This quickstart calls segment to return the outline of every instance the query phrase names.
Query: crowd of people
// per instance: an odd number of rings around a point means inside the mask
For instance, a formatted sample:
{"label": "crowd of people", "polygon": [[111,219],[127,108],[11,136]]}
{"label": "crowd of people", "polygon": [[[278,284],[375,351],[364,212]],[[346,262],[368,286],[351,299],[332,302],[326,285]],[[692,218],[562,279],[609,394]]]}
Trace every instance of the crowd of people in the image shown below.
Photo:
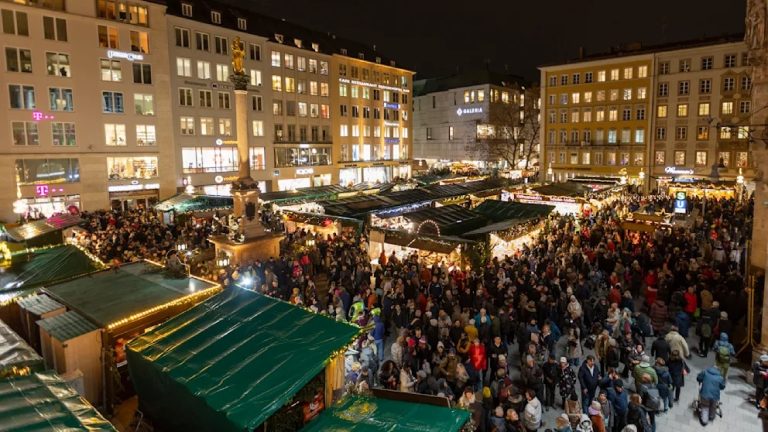
{"label": "crowd of people", "polygon": [[[381,255],[376,266],[371,264],[366,235],[352,232],[322,237],[300,229],[284,239],[281,256],[223,269],[196,269],[228,286],[243,285],[340,320],[355,322],[370,330],[347,353],[347,380],[356,392],[374,387],[447,397],[457,406],[471,410],[474,429],[485,432],[535,431],[546,427],[556,431],[655,431],[655,419],[677,406],[683,385],[693,385],[686,360],[693,354],[711,358],[713,365],[694,378],[702,385],[699,401],[702,425],[714,419],[720,391],[724,388],[735,349],[729,341],[748,307],[742,276],[745,243],[751,232],[752,201],[707,200],[705,213],[696,211],[692,228],[666,227],[650,232],[627,232],[621,226],[622,217],[633,211],[671,209],[672,201],[663,195],[645,196],[627,194],[607,208],[576,216],[553,214],[546,219],[538,239],[504,259],[494,259],[477,268],[412,256]],[[131,261],[140,257],[163,257],[180,236],[189,240],[191,247],[207,248],[206,239],[215,228],[205,221],[179,227],[164,225],[151,212],[131,211],[118,215],[113,212],[83,213],[88,225],[82,243],[105,260]],[[554,425],[542,425],[543,411],[562,411]],[[686,337],[698,335],[697,347],[689,347]],[[318,290],[316,281],[321,275],[328,292]],[[768,377],[768,356],[763,376]]]}

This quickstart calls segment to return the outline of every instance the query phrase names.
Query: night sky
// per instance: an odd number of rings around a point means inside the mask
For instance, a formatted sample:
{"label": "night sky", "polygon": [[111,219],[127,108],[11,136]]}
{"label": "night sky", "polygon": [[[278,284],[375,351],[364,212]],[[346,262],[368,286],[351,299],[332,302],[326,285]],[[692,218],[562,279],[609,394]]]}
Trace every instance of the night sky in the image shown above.
{"label": "night sky", "polygon": [[465,69],[481,67],[488,61],[494,70],[503,71],[506,65],[510,72],[532,79],[538,79],[537,66],[559,62],[577,57],[579,47],[583,46],[588,54],[608,51],[612,46],[639,41],[646,45],[679,41],[744,31],[745,0],[646,0],[642,1],[610,0],[495,0],[451,1],[415,0],[224,0],[235,5],[246,5],[268,15],[372,45],[385,56],[394,58],[400,65],[419,72],[416,79],[450,74],[461,68]]}

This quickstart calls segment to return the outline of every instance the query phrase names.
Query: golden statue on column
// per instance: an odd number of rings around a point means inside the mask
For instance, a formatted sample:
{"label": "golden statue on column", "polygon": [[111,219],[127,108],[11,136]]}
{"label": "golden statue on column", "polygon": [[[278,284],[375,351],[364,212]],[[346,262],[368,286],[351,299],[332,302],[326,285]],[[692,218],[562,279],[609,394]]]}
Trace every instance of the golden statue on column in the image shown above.
{"label": "golden statue on column", "polygon": [[243,61],[245,54],[242,43],[240,37],[235,37],[232,42],[231,46],[233,71],[235,75],[244,75]]}

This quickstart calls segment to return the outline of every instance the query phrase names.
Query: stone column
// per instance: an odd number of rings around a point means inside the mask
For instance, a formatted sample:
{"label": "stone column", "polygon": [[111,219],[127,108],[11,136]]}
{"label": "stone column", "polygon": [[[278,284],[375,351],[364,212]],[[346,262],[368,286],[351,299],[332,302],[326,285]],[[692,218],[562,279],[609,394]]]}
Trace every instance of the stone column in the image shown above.
{"label": "stone column", "polygon": [[[765,0],[747,0],[747,13],[745,21],[745,41],[748,47],[750,64],[752,68],[752,98],[753,114],[751,119],[752,131],[752,139],[750,143],[750,153],[755,173],[755,204],[752,240],[750,251],[750,262],[746,264],[754,270],[764,272],[768,266],[768,187],[766,175],[768,175],[768,118],[768,53],[766,21],[768,14],[768,7]],[[763,303],[759,317],[755,317],[755,325],[762,327],[760,346],[755,348],[755,354],[759,351],[765,352],[768,347],[768,294],[764,285],[754,289],[763,291]]]}
{"label": "stone column", "polygon": [[252,180],[250,174],[250,163],[249,146],[247,116],[247,90],[235,89],[235,112],[236,136],[239,159],[238,172],[240,181]]}

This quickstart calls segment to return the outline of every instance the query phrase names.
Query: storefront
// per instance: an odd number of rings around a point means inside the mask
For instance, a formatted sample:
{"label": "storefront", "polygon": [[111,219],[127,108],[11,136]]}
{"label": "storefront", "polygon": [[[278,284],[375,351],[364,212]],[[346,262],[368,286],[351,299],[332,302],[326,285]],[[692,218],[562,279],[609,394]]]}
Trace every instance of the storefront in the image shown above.
{"label": "storefront", "polygon": [[[28,217],[35,219],[42,217],[48,218],[55,214],[72,212],[73,208],[79,211],[81,208],[81,203],[80,194],[62,194],[57,191],[55,196],[53,192],[47,192],[43,194],[33,197],[23,197],[14,203],[14,212],[24,217]],[[39,185],[38,188],[43,186],[48,187],[47,185]],[[64,188],[54,188],[57,190]]]}
{"label": "storefront", "polygon": [[388,167],[382,166],[374,166],[370,167],[363,168],[363,182],[372,183],[384,183],[388,182],[390,177],[388,174]]}
{"label": "storefront", "polygon": [[108,186],[110,204],[111,208],[115,210],[146,209],[151,208],[159,202],[159,183],[141,183],[137,180],[133,180],[131,184],[123,185],[116,185]]}
{"label": "storefront", "polygon": [[347,168],[340,168],[339,173],[340,185],[345,186],[351,186],[357,184],[362,183],[362,169],[356,166],[351,166],[347,165]]}

